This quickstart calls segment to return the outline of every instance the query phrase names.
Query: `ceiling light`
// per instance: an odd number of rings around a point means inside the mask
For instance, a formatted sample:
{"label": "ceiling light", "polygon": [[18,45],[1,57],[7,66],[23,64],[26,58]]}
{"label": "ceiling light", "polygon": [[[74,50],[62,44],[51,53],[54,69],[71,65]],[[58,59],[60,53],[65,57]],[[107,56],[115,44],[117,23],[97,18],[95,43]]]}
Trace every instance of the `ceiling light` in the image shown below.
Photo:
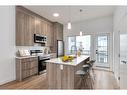
{"label": "ceiling light", "polygon": [[70,30],[71,30],[71,7],[67,7],[69,8],[68,11],[69,20],[67,24],[67,29]]}
{"label": "ceiling light", "polygon": [[55,17],[58,17],[59,15],[59,13],[53,13],[54,18]]}
{"label": "ceiling light", "polygon": [[67,28],[70,29],[71,29],[71,22],[68,22]]}
{"label": "ceiling light", "polygon": [[[82,36],[81,25],[80,23],[80,36]],[[81,20],[81,15],[82,9],[80,9],[80,22]]]}

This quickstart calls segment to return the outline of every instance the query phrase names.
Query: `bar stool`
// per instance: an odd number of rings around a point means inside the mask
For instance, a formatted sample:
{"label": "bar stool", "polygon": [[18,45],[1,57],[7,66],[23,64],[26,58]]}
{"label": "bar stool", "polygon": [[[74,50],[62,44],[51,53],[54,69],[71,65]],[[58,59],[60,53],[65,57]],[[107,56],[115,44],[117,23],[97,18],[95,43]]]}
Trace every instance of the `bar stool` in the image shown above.
{"label": "bar stool", "polygon": [[76,70],[76,75],[79,75],[81,80],[81,88],[84,87],[86,88],[88,86],[87,81],[88,74],[88,70],[84,71],[85,70],[78,70],[77,72]]}
{"label": "bar stool", "polygon": [[84,71],[85,71],[87,67],[88,71],[88,77],[90,81],[90,87],[92,90],[94,83],[95,77],[95,75],[93,79],[93,76],[92,78],[90,72],[92,69],[92,77],[94,74],[93,65],[95,62],[95,60],[90,60],[92,61],[89,61],[85,64],[82,66]]}

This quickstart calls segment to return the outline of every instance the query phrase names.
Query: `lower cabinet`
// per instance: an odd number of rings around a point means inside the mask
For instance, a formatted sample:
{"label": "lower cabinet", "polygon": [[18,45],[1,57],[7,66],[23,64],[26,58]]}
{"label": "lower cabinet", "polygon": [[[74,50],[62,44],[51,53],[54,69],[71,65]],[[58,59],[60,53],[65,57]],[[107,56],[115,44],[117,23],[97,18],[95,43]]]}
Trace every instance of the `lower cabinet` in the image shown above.
{"label": "lower cabinet", "polygon": [[17,59],[16,57],[16,80],[21,81],[26,78],[36,74],[38,73],[38,58],[37,57],[33,57],[25,58],[18,57]]}

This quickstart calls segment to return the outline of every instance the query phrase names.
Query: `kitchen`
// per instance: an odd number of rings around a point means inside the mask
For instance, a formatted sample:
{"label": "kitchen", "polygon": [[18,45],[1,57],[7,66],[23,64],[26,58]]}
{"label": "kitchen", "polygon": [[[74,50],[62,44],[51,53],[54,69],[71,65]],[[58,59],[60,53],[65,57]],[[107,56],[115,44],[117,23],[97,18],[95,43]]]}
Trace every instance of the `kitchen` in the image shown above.
{"label": "kitchen", "polygon": [[[16,26],[16,45],[19,47],[17,51],[16,64],[16,80],[19,81],[23,81],[23,79],[30,77],[30,76],[38,74],[39,75],[45,73],[50,73],[49,72],[50,70],[47,68],[51,66],[48,66],[48,59],[49,61],[53,58],[60,57],[64,56],[64,51],[63,32],[63,25],[59,23],[55,22],[50,22],[46,19],[48,21],[44,21],[44,19],[25,8],[20,6],[16,7]],[[39,48],[41,49],[33,49],[26,50],[28,49],[23,49],[19,46],[32,46],[34,45],[38,45],[43,46]],[[80,58],[80,57],[76,59],[80,62],[76,64],[79,64],[83,61],[90,57],[88,55],[81,60],[79,60]],[[48,77],[48,74],[47,74],[48,78],[48,80],[51,79],[51,73]],[[35,21],[34,19],[34,15],[37,15],[35,18]],[[51,71],[52,73],[55,70]],[[68,89],[71,89],[70,86]],[[73,62],[76,63],[77,61]],[[58,67],[57,65],[56,69]],[[59,76],[58,76],[59,78],[61,77]],[[34,37],[34,42],[33,40]],[[66,87],[64,88],[67,89]],[[24,19],[24,23],[23,21]],[[47,59],[47,63],[46,61]],[[72,64],[71,62],[70,64]],[[60,66],[62,66],[61,64]],[[52,66],[51,68],[53,68]],[[59,72],[58,70],[57,72]],[[52,84],[48,84],[50,85]],[[50,90],[50,86],[49,87]],[[74,87],[73,88],[74,90]]]}
{"label": "kitchen", "polygon": [[[21,70],[16,69],[17,71],[17,75],[20,75],[17,77],[17,81],[19,79],[20,81],[25,78],[27,77],[38,73],[39,74],[45,70],[46,70],[46,67],[45,60],[49,60],[51,58],[55,58],[58,56],[60,56],[58,52],[57,54],[57,51],[59,44],[58,42],[61,42],[63,39],[63,25],[59,23],[55,22],[52,22],[29,10],[21,6],[17,6],[16,9],[16,46],[18,46],[17,51],[17,56],[19,56],[20,57],[16,57],[16,62],[20,62],[15,64],[19,66],[16,67],[23,67],[23,62],[24,64],[24,68],[21,69],[25,69],[29,69],[31,68],[29,67],[27,68],[27,66],[29,64],[30,64],[29,61],[30,60],[34,59],[32,60],[36,62],[32,64],[31,65],[37,64],[36,65],[31,67],[33,70],[28,71],[33,73],[27,73],[27,70],[25,72]],[[23,49],[22,45],[23,46],[27,46],[29,48],[27,49]],[[62,56],[64,55],[64,51],[62,51]],[[23,76],[22,73],[25,73]],[[28,64],[27,64],[27,60],[28,61]],[[26,62],[24,61],[25,59],[26,61]],[[38,67],[38,68],[35,67],[39,66]],[[23,78],[20,77],[22,76]],[[37,50],[36,48],[37,46]],[[63,43],[62,44],[63,46]],[[31,47],[33,48],[30,48]],[[22,65],[19,65],[20,64]]]}
{"label": "kitchen", "polygon": [[[115,55],[113,55],[114,51],[113,44],[113,29],[112,25],[113,21],[112,16],[115,8],[112,6],[108,7],[96,6],[98,7],[92,6],[87,7],[85,6],[78,6],[80,7],[72,6],[71,8],[68,6],[55,7],[53,6],[14,6],[15,18],[13,19],[15,22],[15,46],[14,50],[15,54],[13,57],[15,61],[15,66],[14,64],[12,72],[5,74],[6,78],[2,80],[0,88],[3,89],[17,89],[15,88],[24,89],[118,89],[117,82],[118,76],[112,74],[116,68],[113,67],[114,63],[113,64],[114,60],[112,60]],[[60,12],[63,8],[66,13],[64,15],[56,13],[53,15],[47,13],[55,13],[49,10],[51,8]],[[76,11],[78,16],[72,16]],[[85,75],[85,69],[87,72],[87,78]],[[106,76],[105,85],[103,81]],[[89,67],[85,67],[86,64],[89,64]],[[72,27],[71,24],[72,19],[76,22],[72,22]],[[7,78],[7,75],[10,76],[10,79]],[[90,11],[87,11],[92,8],[94,8]],[[66,18],[63,19],[61,18],[62,16]],[[91,15],[95,13],[97,15]],[[86,17],[88,19],[82,19]],[[86,77],[84,80],[84,76]],[[94,65],[94,70],[93,68]]]}

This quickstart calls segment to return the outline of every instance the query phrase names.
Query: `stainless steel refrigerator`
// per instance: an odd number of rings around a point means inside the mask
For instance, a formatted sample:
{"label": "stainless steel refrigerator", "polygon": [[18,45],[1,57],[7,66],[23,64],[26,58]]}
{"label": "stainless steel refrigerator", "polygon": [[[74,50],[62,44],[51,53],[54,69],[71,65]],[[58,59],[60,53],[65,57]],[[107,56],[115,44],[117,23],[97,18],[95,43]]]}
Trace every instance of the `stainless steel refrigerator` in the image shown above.
{"label": "stainless steel refrigerator", "polygon": [[61,40],[57,40],[57,57],[65,56],[64,55],[64,42]]}

